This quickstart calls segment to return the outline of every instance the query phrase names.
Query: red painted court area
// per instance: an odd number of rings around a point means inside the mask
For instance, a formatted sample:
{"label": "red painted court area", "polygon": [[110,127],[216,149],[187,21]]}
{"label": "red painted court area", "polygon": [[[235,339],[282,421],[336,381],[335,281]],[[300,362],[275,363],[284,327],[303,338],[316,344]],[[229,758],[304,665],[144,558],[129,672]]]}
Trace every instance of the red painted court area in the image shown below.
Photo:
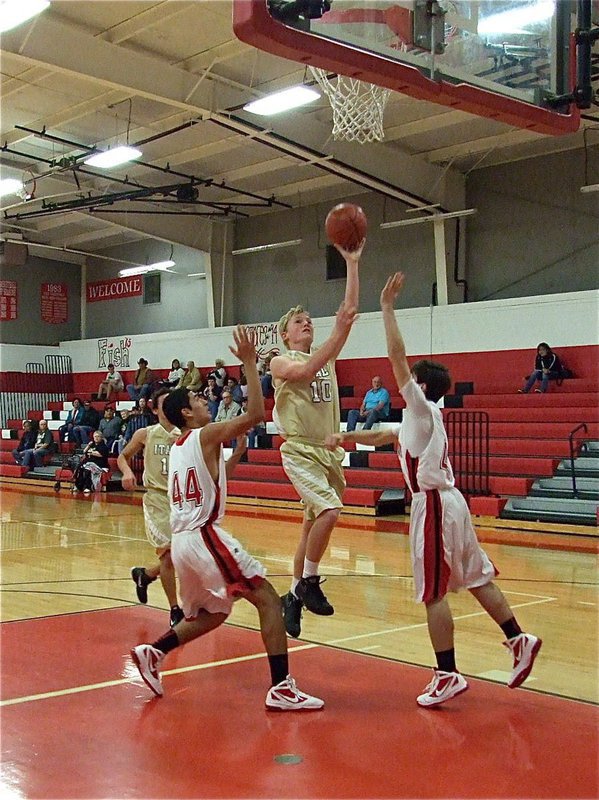
{"label": "red painted court area", "polygon": [[417,797],[582,798],[598,796],[597,709],[591,705],[471,679],[471,689],[453,702],[435,710],[417,708],[415,698],[430,678],[428,670],[376,657],[326,647],[292,643],[291,669],[301,687],[326,699],[324,712],[282,713],[266,712],[263,705],[269,679],[259,633],[227,625],[169,655],[165,663],[164,699],[154,698],[127,664],[126,652],[136,643],[152,639],[163,631],[164,613],[147,607],[124,608],[5,623],[2,627],[2,752],[4,790],[16,797],[39,798],[413,798]]}

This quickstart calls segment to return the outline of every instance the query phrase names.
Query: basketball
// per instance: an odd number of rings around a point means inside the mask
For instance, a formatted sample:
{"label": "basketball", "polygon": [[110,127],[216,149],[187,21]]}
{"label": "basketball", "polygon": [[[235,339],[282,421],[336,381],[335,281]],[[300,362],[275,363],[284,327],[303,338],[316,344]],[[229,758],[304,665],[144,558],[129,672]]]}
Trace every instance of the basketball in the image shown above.
{"label": "basketball", "polygon": [[325,228],[328,239],[333,243],[350,252],[355,251],[366,236],[367,228],[367,219],[361,207],[348,203],[342,203],[331,209],[326,218]]}

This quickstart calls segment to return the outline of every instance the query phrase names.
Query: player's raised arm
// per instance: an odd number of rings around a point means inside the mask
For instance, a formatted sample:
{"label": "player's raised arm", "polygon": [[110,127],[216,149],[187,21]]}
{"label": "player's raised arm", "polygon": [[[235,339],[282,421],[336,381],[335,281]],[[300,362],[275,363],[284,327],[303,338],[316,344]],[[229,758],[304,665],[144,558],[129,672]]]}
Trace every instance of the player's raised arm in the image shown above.
{"label": "player's raised arm", "polygon": [[411,371],[407,360],[404,340],[400,332],[395,313],[394,303],[402,288],[404,281],[404,276],[402,272],[397,272],[389,277],[381,293],[380,298],[386,337],[388,355],[398,387],[401,391],[411,377]]}
{"label": "player's raised arm", "polygon": [[133,490],[136,486],[136,479],[130,465],[133,459],[145,446],[147,430],[145,427],[136,431],[129,442],[117,458],[117,465],[122,474],[121,482],[124,490]]}
{"label": "player's raised arm", "polygon": [[359,263],[366,240],[367,239],[363,239],[356,250],[352,251],[346,250],[338,244],[334,245],[345,260],[347,268],[347,277],[344,301],[347,307],[352,308],[352,307],[359,308]]}
{"label": "player's raised arm", "polygon": [[233,333],[236,346],[230,346],[230,350],[244,365],[247,380],[248,394],[248,404],[246,413],[240,415],[228,421],[211,423],[203,428],[201,436],[202,445],[208,447],[214,444],[230,441],[245,433],[264,419],[265,415],[264,401],[257,369],[255,347],[248,335],[247,329],[243,326],[238,326]]}
{"label": "player's raised arm", "polygon": [[324,344],[312,353],[308,361],[303,363],[292,360],[284,355],[274,357],[271,362],[271,373],[274,380],[288,380],[292,382],[310,382],[321,368],[330,361],[336,359],[347,339],[352,326],[358,316],[356,307],[348,307],[344,301],[339,308],[336,315],[335,325],[331,334]]}
{"label": "player's raised arm", "polygon": [[346,432],[341,432],[329,435],[325,440],[325,447],[332,451],[346,442],[350,442],[377,447],[396,443],[398,436],[398,426],[395,428],[387,428],[379,430],[365,430]]}

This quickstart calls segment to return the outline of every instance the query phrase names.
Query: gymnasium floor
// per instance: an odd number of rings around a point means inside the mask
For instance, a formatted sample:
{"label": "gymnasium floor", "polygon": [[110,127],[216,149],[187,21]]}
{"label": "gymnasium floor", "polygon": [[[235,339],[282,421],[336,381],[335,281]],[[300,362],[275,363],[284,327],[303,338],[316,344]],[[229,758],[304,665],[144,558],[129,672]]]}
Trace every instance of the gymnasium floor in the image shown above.
{"label": "gymnasium floor", "polygon": [[[155,699],[133,672],[127,654],[133,644],[155,638],[167,625],[164,596],[153,583],[148,607],[137,605],[129,569],[152,560],[139,506],[97,499],[2,491],[2,686],[1,690],[2,798],[222,798],[597,797],[599,786],[597,764],[597,537],[526,532],[527,548],[501,542],[519,538],[516,531],[480,531],[487,551],[500,570],[499,584],[514,607],[520,624],[544,638],[543,648],[525,688],[511,691],[504,686],[511,664],[500,632],[467,593],[452,597],[459,669],[469,677],[470,691],[440,709],[420,710],[414,699],[429,680],[432,655],[422,609],[412,602],[405,520],[385,521],[346,519],[337,530],[324,563],[325,590],[337,609],[331,619],[305,615],[302,640],[290,641],[292,672],[301,687],[326,699],[325,711],[300,714],[271,713],[263,709],[269,674],[252,606],[238,602],[228,624],[168,656],[164,666],[165,698]],[[231,508],[225,526],[264,562],[278,591],[287,590],[299,520],[298,513]]]}

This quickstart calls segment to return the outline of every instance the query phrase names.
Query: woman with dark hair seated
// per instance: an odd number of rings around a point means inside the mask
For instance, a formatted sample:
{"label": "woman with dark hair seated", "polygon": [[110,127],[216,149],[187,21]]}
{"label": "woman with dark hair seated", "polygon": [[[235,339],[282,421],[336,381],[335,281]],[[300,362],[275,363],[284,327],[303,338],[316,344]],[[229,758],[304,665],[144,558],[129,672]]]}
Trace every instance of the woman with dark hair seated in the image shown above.
{"label": "woman with dark hair seated", "polygon": [[534,370],[531,373],[524,387],[518,390],[519,393],[528,393],[536,382],[540,380],[540,387],[534,390],[538,393],[546,393],[550,380],[558,380],[561,376],[562,372],[562,368],[560,360],[547,343],[541,342],[537,347]]}

